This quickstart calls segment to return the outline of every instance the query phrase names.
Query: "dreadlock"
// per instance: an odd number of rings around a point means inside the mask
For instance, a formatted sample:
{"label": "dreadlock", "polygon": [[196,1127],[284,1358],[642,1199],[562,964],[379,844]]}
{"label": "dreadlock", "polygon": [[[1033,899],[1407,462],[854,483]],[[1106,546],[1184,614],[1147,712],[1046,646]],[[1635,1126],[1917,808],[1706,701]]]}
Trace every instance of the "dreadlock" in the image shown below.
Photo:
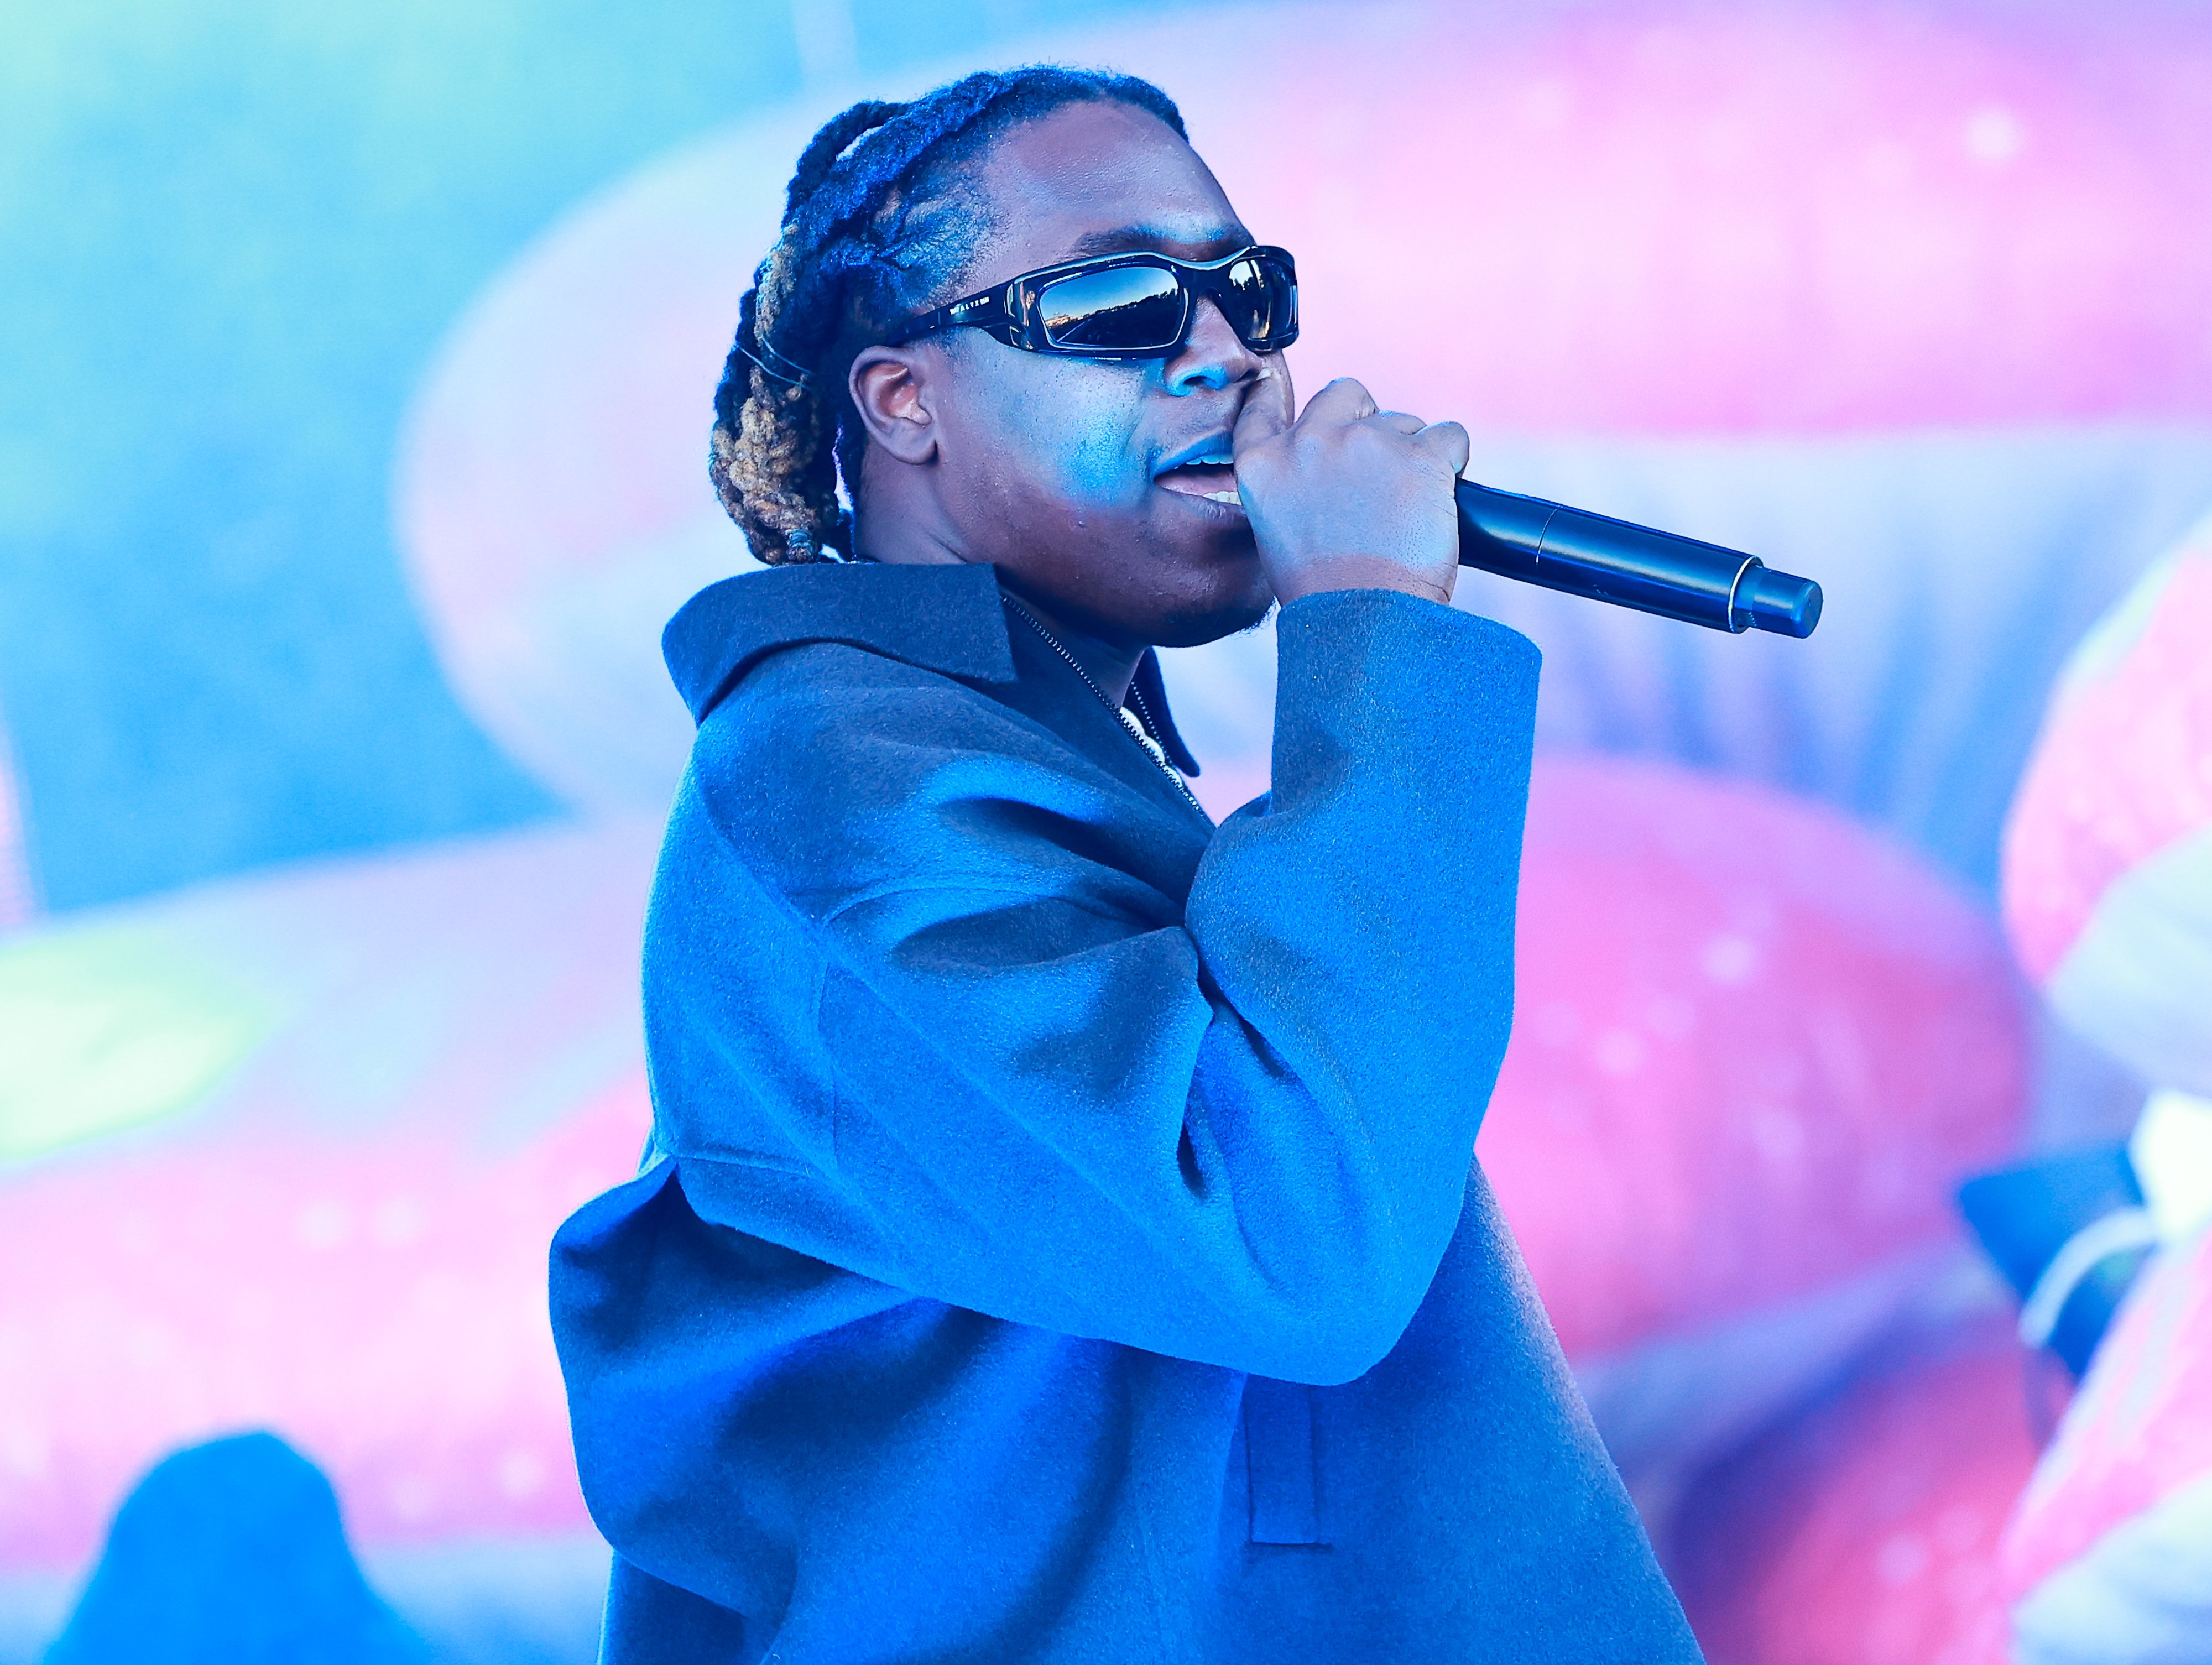
{"label": "dreadlock", "polygon": [[741,301],[738,330],[715,396],[710,471],[720,498],[759,560],[770,563],[818,560],[832,550],[852,556],[852,519],[838,502],[840,472],[849,493],[856,487],[866,438],[846,385],[853,360],[966,270],[983,231],[958,188],[942,188],[998,134],[1066,104],[1110,100],[1147,111],[1186,137],[1177,107],[1152,84],[1127,76],[1048,66],[970,75],[909,103],[860,102],[827,123],[807,145],[788,187],[780,235]]}

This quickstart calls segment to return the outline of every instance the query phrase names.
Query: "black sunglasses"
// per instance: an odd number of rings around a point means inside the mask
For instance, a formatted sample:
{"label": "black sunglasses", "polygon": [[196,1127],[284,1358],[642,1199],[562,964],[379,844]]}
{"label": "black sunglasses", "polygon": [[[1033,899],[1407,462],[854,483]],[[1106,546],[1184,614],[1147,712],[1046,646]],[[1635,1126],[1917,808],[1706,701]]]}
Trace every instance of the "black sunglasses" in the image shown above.
{"label": "black sunglasses", "polygon": [[1254,246],[1212,262],[1195,263],[1143,251],[1069,261],[1022,274],[1005,283],[908,319],[892,336],[890,344],[902,344],[945,328],[978,327],[1004,343],[1030,352],[1108,360],[1137,360],[1170,357],[1184,346],[1200,296],[1211,297],[1245,346],[1255,352],[1276,353],[1295,343],[1298,331],[1297,283],[1293,258],[1279,247]]}

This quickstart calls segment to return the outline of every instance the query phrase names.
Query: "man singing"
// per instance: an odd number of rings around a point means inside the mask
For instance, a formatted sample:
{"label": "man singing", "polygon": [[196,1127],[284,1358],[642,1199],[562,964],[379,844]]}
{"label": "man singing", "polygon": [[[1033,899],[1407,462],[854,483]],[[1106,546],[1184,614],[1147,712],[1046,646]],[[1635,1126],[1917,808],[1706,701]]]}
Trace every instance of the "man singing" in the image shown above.
{"label": "man singing", "polygon": [[[1297,411],[1283,355],[1298,329],[1292,257],[1254,241],[1156,88],[1121,76],[1044,68],[972,76],[908,105],[863,103],[827,125],[799,162],[780,236],[747,295],[714,411],[713,478],[767,570],[709,587],[669,625],[667,659],[700,730],[669,828],[648,922],[643,978],[655,1133],[643,1173],[579,1211],[556,1240],[551,1293],[585,1493],[616,1553],[604,1650],[612,1665],[666,1662],[1694,1662],[1698,1654],[1579,1399],[1472,1152],[1510,1030],[1515,893],[1538,667],[1530,643],[1452,606],[1462,429],[1378,409],[1358,382],[1334,382]],[[1215,826],[1192,797],[1152,648],[1214,641],[1281,606],[1273,792]],[[1402,330],[1448,328],[1452,285],[1407,231]]]}

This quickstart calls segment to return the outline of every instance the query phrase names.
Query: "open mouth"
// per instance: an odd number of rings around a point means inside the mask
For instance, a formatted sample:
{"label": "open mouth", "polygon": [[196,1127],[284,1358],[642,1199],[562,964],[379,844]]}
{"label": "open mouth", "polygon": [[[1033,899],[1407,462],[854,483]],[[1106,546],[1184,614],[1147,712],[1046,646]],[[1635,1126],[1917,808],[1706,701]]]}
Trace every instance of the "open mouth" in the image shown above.
{"label": "open mouth", "polygon": [[1224,450],[1202,455],[1158,473],[1156,483],[1166,489],[1219,503],[1241,506],[1232,459]]}

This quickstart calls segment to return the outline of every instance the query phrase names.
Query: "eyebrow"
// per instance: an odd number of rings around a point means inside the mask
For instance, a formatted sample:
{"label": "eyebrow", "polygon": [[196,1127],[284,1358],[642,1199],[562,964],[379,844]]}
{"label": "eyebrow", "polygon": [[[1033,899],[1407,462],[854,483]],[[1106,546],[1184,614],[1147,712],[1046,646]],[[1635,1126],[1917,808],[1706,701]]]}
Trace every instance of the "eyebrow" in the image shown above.
{"label": "eyebrow", "polygon": [[1079,258],[1095,255],[1142,251],[1164,252],[1172,247],[1201,251],[1216,249],[1224,253],[1233,252],[1250,244],[1249,233],[1234,223],[1212,227],[1205,235],[1193,238],[1159,226],[1133,225],[1087,234],[1071,245],[1068,258]]}

